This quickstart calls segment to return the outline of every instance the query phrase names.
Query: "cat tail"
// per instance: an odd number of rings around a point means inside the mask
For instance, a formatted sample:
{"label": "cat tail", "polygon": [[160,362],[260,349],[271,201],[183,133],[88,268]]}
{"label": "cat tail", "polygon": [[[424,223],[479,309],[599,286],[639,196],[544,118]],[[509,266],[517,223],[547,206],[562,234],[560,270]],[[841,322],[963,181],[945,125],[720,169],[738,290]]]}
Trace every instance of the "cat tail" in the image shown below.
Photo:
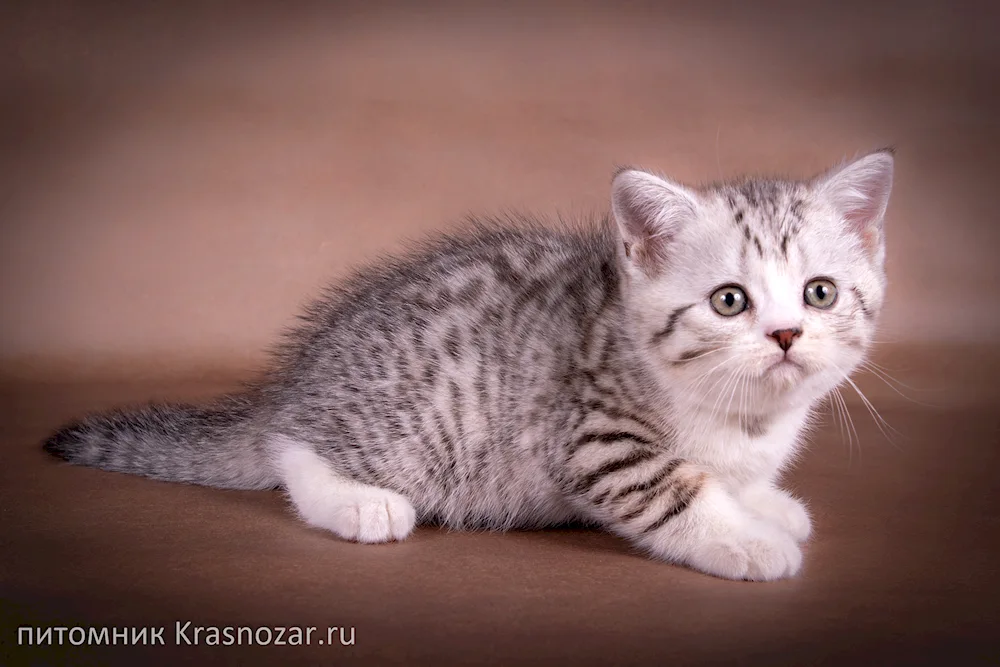
{"label": "cat tail", "polygon": [[73,464],[138,475],[160,480],[189,483],[228,489],[269,489],[277,486],[279,481],[268,456],[261,429],[255,425],[255,402],[249,394],[233,394],[204,407],[174,404],[156,404],[136,409],[115,411],[88,417],[60,429],[43,444],[44,450]]}

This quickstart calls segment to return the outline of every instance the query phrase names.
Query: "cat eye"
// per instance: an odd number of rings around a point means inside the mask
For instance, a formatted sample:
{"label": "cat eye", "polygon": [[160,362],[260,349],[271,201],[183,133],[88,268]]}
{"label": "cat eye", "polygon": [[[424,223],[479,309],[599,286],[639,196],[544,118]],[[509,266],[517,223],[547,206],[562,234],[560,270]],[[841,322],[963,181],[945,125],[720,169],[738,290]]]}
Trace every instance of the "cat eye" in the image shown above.
{"label": "cat eye", "polygon": [[710,298],[710,302],[714,310],[721,315],[727,317],[731,317],[739,314],[747,308],[748,304],[748,300],[745,291],[738,286],[730,285],[717,289]]}
{"label": "cat eye", "polygon": [[834,305],[837,299],[838,290],[836,286],[832,281],[825,279],[815,279],[806,284],[804,292],[804,299],[807,304],[816,308],[823,309],[827,309]]}

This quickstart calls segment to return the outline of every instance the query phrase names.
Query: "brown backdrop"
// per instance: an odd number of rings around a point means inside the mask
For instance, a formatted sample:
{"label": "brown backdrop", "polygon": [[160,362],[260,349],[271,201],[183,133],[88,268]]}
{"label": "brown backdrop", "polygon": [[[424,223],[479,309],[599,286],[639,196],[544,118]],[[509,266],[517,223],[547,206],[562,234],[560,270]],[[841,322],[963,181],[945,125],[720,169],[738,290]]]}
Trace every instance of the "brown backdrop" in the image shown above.
{"label": "brown backdrop", "polygon": [[712,180],[750,170],[805,175],[843,157],[889,143],[899,148],[897,181],[889,215],[891,290],[882,338],[894,341],[994,341],[1000,338],[1000,311],[991,292],[1000,281],[1000,229],[993,200],[999,159],[996,25],[970,5],[837,3],[677,3],[669,9],[575,7],[458,3],[446,11],[422,3],[375,9],[362,3],[206,3],[198,10],[143,2],[127,11],[41,1],[4,12],[0,175],[2,208],[0,364],[7,368],[35,359],[50,372],[104,372],[119,361],[243,367],[259,361],[262,351],[319,285],[413,237],[447,227],[469,212],[494,213],[505,206],[550,215],[583,214],[605,208],[611,170],[620,163],[642,164],[691,181]]}
{"label": "brown backdrop", "polygon": [[[1000,338],[1000,236],[996,200],[1000,158],[1000,46],[994,2],[795,2],[464,3],[262,2],[6,3],[0,10],[0,366],[3,405],[0,533],[4,644],[9,647],[16,623],[168,623],[178,616],[225,623],[357,623],[366,643],[338,657],[408,664],[466,659],[496,664],[685,661],[831,663],[879,658],[881,664],[995,657],[998,500],[997,342]],[[405,545],[365,551],[302,528],[274,494],[228,494],[61,467],[41,454],[36,443],[61,420],[122,401],[206,395],[231,385],[207,377],[244,375],[263,361],[265,348],[323,282],[465,216],[514,208],[551,216],[588,214],[605,208],[611,171],[619,163],[638,163],[695,183],[752,171],[807,175],[843,157],[887,144],[898,147],[897,179],[888,217],[890,292],[877,358],[909,386],[905,400],[870,375],[862,380],[903,439],[890,447],[855,399],[863,456],[848,451],[832,418],[818,432],[814,449],[792,480],[818,513],[804,578],[768,587],[740,587],[643,560],[611,538],[585,533],[500,536],[452,535],[425,529]],[[270,661],[331,659],[329,654],[270,652]]]}

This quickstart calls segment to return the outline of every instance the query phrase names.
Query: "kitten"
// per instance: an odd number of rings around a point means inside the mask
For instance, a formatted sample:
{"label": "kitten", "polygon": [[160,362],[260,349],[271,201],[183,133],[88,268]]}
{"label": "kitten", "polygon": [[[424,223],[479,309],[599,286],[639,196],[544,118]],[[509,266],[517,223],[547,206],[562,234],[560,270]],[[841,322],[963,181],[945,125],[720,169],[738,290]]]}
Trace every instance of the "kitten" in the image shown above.
{"label": "kitten", "polygon": [[510,229],[476,223],[472,232],[428,243],[412,255],[364,270],[314,303],[277,353],[273,368],[258,382],[209,406],[159,405],[87,418],[52,435],[44,449],[73,463],[167,480],[238,489],[284,488],[304,522],[349,540],[372,543],[406,539],[418,522],[496,529],[541,527],[575,521],[595,523],[656,557],[728,579],[773,580],[797,574],[812,525],[805,506],[775,484],[794,456],[813,407],[860,364],[872,340],[885,289],[883,219],[892,184],[893,156],[883,149],[808,181],[747,179],[696,190],[636,169],[619,170],[612,182],[612,215],[596,227],[555,231],[524,221]]}

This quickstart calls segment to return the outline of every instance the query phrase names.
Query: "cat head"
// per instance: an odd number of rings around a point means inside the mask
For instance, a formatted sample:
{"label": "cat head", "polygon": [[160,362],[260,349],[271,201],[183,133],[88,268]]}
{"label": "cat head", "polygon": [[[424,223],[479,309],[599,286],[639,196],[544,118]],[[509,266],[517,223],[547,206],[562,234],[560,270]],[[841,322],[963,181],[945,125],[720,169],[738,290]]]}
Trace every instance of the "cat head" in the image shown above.
{"label": "cat head", "polygon": [[640,170],[623,169],[613,178],[612,209],[620,237],[619,250],[629,327],[638,347],[673,389],[694,401],[723,403],[731,397],[730,411],[766,410],[812,402],[842,382],[862,361],[872,342],[885,291],[883,220],[892,184],[893,154],[883,149],[806,181],[749,179],[696,190]]}

